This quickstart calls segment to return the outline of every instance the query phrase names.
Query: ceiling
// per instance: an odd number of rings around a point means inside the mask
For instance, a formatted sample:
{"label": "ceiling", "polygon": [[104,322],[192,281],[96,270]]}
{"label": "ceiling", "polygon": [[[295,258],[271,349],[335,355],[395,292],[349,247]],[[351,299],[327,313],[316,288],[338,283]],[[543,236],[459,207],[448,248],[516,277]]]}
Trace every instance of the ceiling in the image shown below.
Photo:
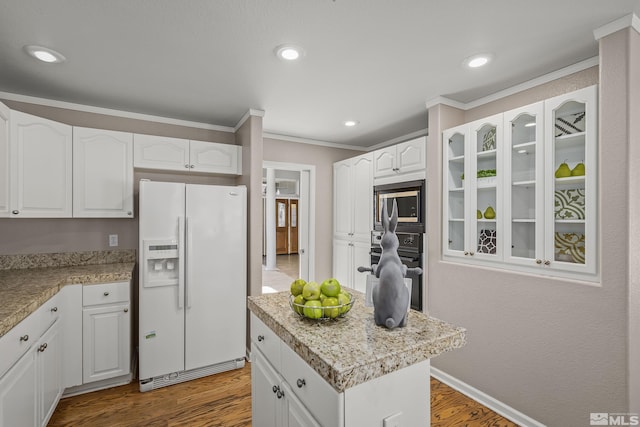
{"label": "ceiling", "polygon": [[[630,13],[640,14],[640,0],[458,0],[454,1],[402,0],[84,0],[0,0],[0,92],[4,92],[229,127],[234,127],[250,108],[264,110],[264,132],[347,145],[367,147],[428,128],[425,102],[441,95],[460,102],[469,102],[598,55],[598,46],[592,30]],[[60,51],[68,60],[60,64],[44,64],[28,56],[22,48],[33,43]],[[302,46],[306,53],[300,61],[286,63],[274,56],[274,49],[285,42]],[[461,65],[464,58],[484,51],[494,54],[493,62],[481,69],[467,69]],[[359,125],[349,129],[342,124],[347,119],[359,120]]]}

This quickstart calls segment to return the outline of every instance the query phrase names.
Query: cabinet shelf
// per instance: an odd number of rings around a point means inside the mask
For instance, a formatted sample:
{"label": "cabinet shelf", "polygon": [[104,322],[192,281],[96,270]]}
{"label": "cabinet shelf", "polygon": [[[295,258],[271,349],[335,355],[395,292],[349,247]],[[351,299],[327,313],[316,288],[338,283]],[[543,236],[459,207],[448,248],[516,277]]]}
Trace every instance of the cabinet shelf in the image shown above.
{"label": "cabinet shelf", "polygon": [[451,218],[450,217],[449,222],[464,222],[464,218]]}
{"label": "cabinet shelf", "polygon": [[480,158],[486,158],[495,157],[497,153],[497,150],[495,149],[491,149],[493,150],[489,150],[477,152],[477,157]]}
{"label": "cabinet shelf", "polygon": [[456,156],[449,158],[449,162],[452,163],[464,163],[464,155],[460,155],[462,156]]}
{"label": "cabinet shelf", "polygon": [[512,221],[512,223],[530,223],[532,224],[536,222],[537,221],[533,218],[513,218]]}
{"label": "cabinet shelf", "polygon": [[555,181],[556,185],[577,184],[584,184],[585,180],[585,176],[581,176],[573,176],[562,178],[555,178]]}
{"label": "cabinet shelf", "polygon": [[512,146],[513,151],[516,151],[516,153],[524,155],[531,154],[535,154],[536,150],[536,145],[537,145],[536,141],[533,141],[529,142],[516,144]]}
{"label": "cabinet shelf", "polygon": [[556,224],[584,224],[587,222],[583,219],[556,219],[554,220]]}
{"label": "cabinet shelf", "polygon": [[457,188],[453,188],[449,189],[449,192],[462,192],[464,191],[464,187],[455,187]]}
{"label": "cabinet shelf", "polygon": [[497,222],[496,219],[486,219],[482,218],[484,219],[477,219],[477,222],[480,223],[495,223]]}
{"label": "cabinet shelf", "polygon": [[518,181],[512,182],[512,186],[532,187],[534,187],[536,184],[535,180],[526,180],[522,181]]}

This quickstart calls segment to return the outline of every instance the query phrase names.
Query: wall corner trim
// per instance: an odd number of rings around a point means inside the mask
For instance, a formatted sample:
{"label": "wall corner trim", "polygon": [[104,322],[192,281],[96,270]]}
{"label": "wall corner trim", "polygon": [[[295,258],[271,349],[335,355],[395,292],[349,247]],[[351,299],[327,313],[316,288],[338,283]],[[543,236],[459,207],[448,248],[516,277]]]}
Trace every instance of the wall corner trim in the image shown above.
{"label": "wall corner trim", "polygon": [[629,27],[633,28],[636,32],[640,33],[640,18],[634,13],[630,13],[630,14],[623,16],[620,18],[602,26],[598,28],[593,31],[594,37],[597,41],[607,36],[625,28]]}
{"label": "wall corner trim", "polygon": [[238,122],[233,129],[234,133],[238,131],[238,130],[250,116],[264,117],[266,111],[257,109],[250,108],[243,116]]}
{"label": "wall corner trim", "polygon": [[545,425],[511,407],[462,381],[432,366],[431,367],[431,376],[452,388],[467,396],[504,417],[523,427],[545,427]]}
{"label": "wall corner trim", "polygon": [[368,151],[368,148],[360,146],[340,144],[332,142],[312,139],[292,136],[277,133],[264,130],[263,134],[263,138],[292,142],[314,145],[341,149],[345,149],[357,151]]}

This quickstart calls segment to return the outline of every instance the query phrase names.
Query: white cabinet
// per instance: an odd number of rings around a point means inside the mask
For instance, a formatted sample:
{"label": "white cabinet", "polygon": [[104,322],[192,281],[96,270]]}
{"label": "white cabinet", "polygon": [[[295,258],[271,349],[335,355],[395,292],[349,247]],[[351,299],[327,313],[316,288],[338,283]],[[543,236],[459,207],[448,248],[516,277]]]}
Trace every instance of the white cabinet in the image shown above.
{"label": "white cabinet", "polygon": [[130,308],[130,282],[119,282],[105,284],[89,285],[83,286],[83,384],[130,374],[131,323]]}
{"label": "white cabinet", "polygon": [[97,129],[74,127],[73,132],[73,217],[118,217],[133,218],[133,134],[129,133]]}
{"label": "white cabinet", "polygon": [[62,309],[57,294],[0,339],[0,352],[3,362],[3,368],[10,366],[6,372],[0,373],[0,427],[19,426],[46,426],[60,398],[63,388],[62,384],[61,361],[62,354],[59,316]]}
{"label": "white cabinet", "polygon": [[240,175],[242,173],[241,146],[176,138],[148,135],[134,134],[134,167],[139,168],[196,172]]}
{"label": "white cabinet", "polygon": [[[443,175],[443,252],[446,257],[455,257],[473,263],[490,263],[512,269],[571,277],[587,277],[596,273],[597,223],[597,87],[593,86],[516,109],[468,124],[443,131],[444,156]],[[490,205],[494,215],[486,211]]]}
{"label": "white cabinet", "polygon": [[341,284],[365,292],[366,275],[356,272],[357,266],[370,266],[370,234],[373,227],[373,183],[372,166],[373,158],[371,152],[363,155],[335,163],[333,176],[334,202],[334,219],[333,272],[334,276]]}
{"label": "white cabinet", "polygon": [[9,184],[10,180],[9,145],[10,109],[2,103],[0,103],[0,218],[9,216]]}
{"label": "white cabinet", "polygon": [[82,367],[82,316],[83,312],[82,299],[82,285],[76,284],[74,285],[67,285],[62,288],[59,293],[60,299],[60,305],[63,307],[60,321],[63,334],[63,348],[64,356],[62,362],[63,388],[68,388],[81,385],[83,376]]}
{"label": "white cabinet", "polygon": [[424,172],[426,165],[426,137],[419,138],[374,151],[373,155],[374,169],[374,177],[378,178],[381,177],[391,176],[420,171]]}
{"label": "white cabinet", "polygon": [[10,217],[72,217],[72,127],[64,124],[12,110],[10,114],[10,213]]}

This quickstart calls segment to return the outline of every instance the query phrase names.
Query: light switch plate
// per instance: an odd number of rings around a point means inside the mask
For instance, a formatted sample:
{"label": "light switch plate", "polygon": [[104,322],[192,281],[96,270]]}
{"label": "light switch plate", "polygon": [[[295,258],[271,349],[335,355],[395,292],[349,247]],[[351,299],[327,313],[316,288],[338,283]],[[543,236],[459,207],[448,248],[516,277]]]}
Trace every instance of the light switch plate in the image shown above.
{"label": "light switch plate", "polygon": [[400,412],[387,417],[383,419],[383,427],[401,427],[401,423],[402,413]]}
{"label": "light switch plate", "polygon": [[113,234],[109,235],[109,246],[112,247],[117,247],[118,245],[118,235],[116,234]]}

